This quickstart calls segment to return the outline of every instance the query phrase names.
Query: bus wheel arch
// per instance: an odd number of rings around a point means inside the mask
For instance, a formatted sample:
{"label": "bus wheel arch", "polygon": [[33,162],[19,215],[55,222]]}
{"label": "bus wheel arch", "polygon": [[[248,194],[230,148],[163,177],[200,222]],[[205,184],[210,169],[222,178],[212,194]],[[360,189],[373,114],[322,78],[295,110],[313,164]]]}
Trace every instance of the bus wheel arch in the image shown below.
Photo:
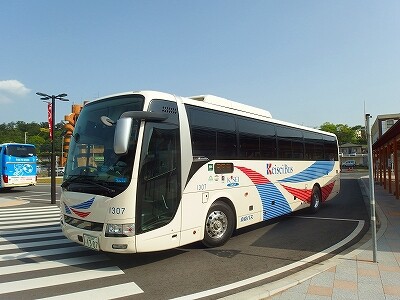
{"label": "bus wheel arch", "polygon": [[236,227],[236,213],[230,200],[226,198],[220,198],[213,202],[208,211],[206,217],[204,225],[204,237],[202,243],[207,247],[218,247],[223,245],[229,240],[233,233]]}
{"label": "bus wheel arch", "polygon": [[313,187],[311,194],[310,207],[310,211],[313,213],[317,213],[321,207],[322,203],[322,195],[321,188],[319,184],[315,184]]}

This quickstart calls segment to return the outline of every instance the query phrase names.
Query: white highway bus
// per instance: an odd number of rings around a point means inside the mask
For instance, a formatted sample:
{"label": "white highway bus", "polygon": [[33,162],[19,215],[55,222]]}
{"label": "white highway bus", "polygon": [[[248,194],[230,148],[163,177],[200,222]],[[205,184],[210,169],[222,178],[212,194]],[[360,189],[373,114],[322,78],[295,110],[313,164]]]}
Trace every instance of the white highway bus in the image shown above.
{"label": "white highway bus", "polygon": [[118,94],[96,100],[85,105],[77,121],[71,140],[62,188],[61,201],[61,227],[66,237],[91,249],[119,253],[135,253],[170,249],[201,240],[208,247],[216,247],[224,244],[236,229],[284,215],[303,208],[316,212],[324,201],[329,200],[339,193],[340,185],[337,137],[333,134],[272,119],[268,111],[209,95],[184,98],[175,95],[152,91],[142,91]]}

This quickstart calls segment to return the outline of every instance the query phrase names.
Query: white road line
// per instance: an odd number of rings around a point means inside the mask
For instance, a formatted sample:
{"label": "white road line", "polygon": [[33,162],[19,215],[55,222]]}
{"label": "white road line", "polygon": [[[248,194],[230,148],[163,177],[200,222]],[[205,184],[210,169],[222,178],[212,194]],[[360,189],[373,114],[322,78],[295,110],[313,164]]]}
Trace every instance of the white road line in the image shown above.
{"label": "white road line", "polygon": [[[28,220],[24,219],[26,220],[17,220],[5,221],[1,221],[0,229],[1,228],[5,227],[2,225],[16,224],[16,223],[20,224],[35,223],[36,220]],[[49,221],[53,221],[60,220],[60,216],[59,215],[54,217],[49,218],[45,218],[44,222],[45,221],[47,222]],[[29,227],[28,225],[27,227]]]}
{"label": "white road line", "polygon": [[214,295],[234,289],[242,287],[259,281],[264,280],[299,267],[309,263],[330,253],[341,247],[352,240],[361,231],[363,227],[365,222],[362,220],[360,220],[355,230],[349,235],[344,239],[338,243],[320,252],[305,258],[300,261],[285,266],[266,273],[262,274],[243,280],[230,284],[216,288],[189,295],[184,296],[172,299],[175,300],[188,300],[197,299]]}
{"label": "white road line", "polygon": [[3,214],[8,212],[12,212],[29,211],[47,211],[58,210],[60,209],[56,206],[42,206],[38,207],[34,207],[18,208],[4,208],[0,209],[0,214]]}
{"label": "white road line", "polygon": [[12,244],[0,245],[0,251],[8,250],[21,249],[25,249],[43,246],[58,245],[62,245],[66,244],[73,243],[73,242],[67,239],[58,239],[56,240],[48,240],[36,242],[25,242]]}
{"label": "white road line", "polygon": [[38,232],[45,232],[52,231],[56,230],[61,231],[61,229],[59,225],[59,222],[55,223],[55,226],[48,227],[45,227],[45,225],[38,226],[37,228],[32,228],[32,226],[26,227],[26,225],[23,226],[25,227],[15,229],[15,230],[4,231],[0,231],[0,235],[14,235],[23,233],[28,235],[29,234],[35,234]]}
{"label": "white road line", "polygon": [[45,298],[41,298],[41,300],[58,300],[79,299],[84,299],[93,298],[97,300],[101,300],[114,299],[138,294],[144,292],[141,288],[133,282],[122,284],[106,287],[79,292],[67,294],[51,297]]}
{"label": "white road line", "polygon": [[38,219],[41,220],[45,219],[46,220],[57,218],[60,219],[60,214],[58,213],[54,214],[46,214],[45,216],[41,215],[34,215],[32,214],[28,216],[9,216],[11,217],[4,216],[0,217],[0,224],[5,224],[16,223],[11,221],[24,221],[22,222],[17,222],[20,223],[27,223],[35,221]]}
{"label": "white road line", "polygon": [[17,265],[2,267],[0,267],[0,274],[5,275],[21,273],[55,268],[72,266],[77,265],[96,262],[105,261],[110,260],[106,256],[102,255],[94,255],[92,256],[80,257],[74,258],[70,258],[57,260],[27,263],[21,265]]}
{"label": "white road line", "polygon": [[28,216],[49,215],[53,215],[60,214],[60,212],[58,209],[57,211],[53,211],[47,212],[49,211],[28,212],[16,212],[4,213],[0,213],[0,219],[3,218],[13,217],[24,216]]}
{"label": "white road line", "polygon": [[[27,200],[31,202],[38,201],[42,201],[40,202],[47,201],[50,203],[50,199],[48,198],[38,198],[34,197],[36,198],[26,197],[19,197],[20,200]],[[59,201],[58,199],[57,201]]]}
{"label": "white road line", "polygon": [[[59,220],[60,220],[58,217],[58,222],[52,221],[48,221],[34,224],[25,224],[15,225],[17,224],[2,226],[0,224],[0,230],[20,229],[30,229],[36,227],[49,226],[58,225],[60,224]],[[2,233],[1,230],[0,233]]]}
{"label": "white road line", "polygon": [[0,242],[10,242],[27,240],[32,239],[36,239],[54,237],[60,237],[64,235],[60,232],[53,232],[51,233],[44,233],[32,235],[31,234],[29,235],[11,236],[6,238],[2,237],[0,237]]}
{"label": "white road line", "polygon": [[349,219],[333,218],[319,217],[301,216],[289,216],[292,218],[312,219],[323,220],[343,221],[358,222],[363,222],[364,220],[353,219]]}
{"label": "white road line", "polygon": [[28,192],[34,194],[51,195],[50,194],[52,193],[48,192],[46,192],[32,191]]}
{"label": "white road line", "polygon": [[87,251],[89,250],[89,249],[82,246],[75,246],[63,248],[62,248],[43,250],[24,252],[15,253],[11,254],[6,254],[0,255],[0,262],[16,260],[22,260],[27,258],[31,258],[47,256],[54,255],[72,253]]}
{"label": "white road line", "polygon": [[0,294],[4,294],[9,293],[47,287],[61,285],[71,283],[84,281],[94,279],[109,277],[118,275],[122,275],[125,273],[117,267],[113,266],[94,270],[83,271],[57,275],[42,277],[16,281],[4,283],[0,283]]}

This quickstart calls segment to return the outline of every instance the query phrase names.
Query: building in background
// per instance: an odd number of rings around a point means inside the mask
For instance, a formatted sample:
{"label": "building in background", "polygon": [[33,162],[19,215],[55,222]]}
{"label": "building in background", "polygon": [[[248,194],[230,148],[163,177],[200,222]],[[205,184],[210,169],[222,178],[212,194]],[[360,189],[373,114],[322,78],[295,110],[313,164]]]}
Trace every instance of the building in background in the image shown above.
{"label": "building in background", "polygon": [[398,199],[400,198],[400,188],[399,184],[400,178],[400,122],[396,122],[400,119],[400,114],[392,114],[390,115],[378,116],[371,130],[371,134],[373,138],[373,158],[374,180],[381,185]]}
{"label": "building in background", "polygon": [[377,115],[376,119],[371,128],[372,143],[374,143],[388,130],[400,119],[400,115],[399,113],[397,114],[393,114]]}
{"label": "building in background", "polygon": [[353,161],[355,162],[355,166],[367,166],[368,162],[367,149],[367,145],[361,145],[349,143],[345,143],[347,144],[340,145],[339,148],[339,152],[341,165],[343,165],[348,161]]}

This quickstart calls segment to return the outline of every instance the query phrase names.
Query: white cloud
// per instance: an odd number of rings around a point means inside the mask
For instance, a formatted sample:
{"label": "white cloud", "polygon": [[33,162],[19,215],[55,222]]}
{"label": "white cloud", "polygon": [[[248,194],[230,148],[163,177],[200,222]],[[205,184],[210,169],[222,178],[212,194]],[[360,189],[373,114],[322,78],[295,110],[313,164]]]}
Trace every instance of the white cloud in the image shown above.
{"label": "white cloud", "polygon": [[12,99],[14,97],[21,97],[27,95],[31,90],[25,87],[20,81],[16,80],[5,80],[1,81],[0,79],[0,103],[8,103],[13,102]]}

